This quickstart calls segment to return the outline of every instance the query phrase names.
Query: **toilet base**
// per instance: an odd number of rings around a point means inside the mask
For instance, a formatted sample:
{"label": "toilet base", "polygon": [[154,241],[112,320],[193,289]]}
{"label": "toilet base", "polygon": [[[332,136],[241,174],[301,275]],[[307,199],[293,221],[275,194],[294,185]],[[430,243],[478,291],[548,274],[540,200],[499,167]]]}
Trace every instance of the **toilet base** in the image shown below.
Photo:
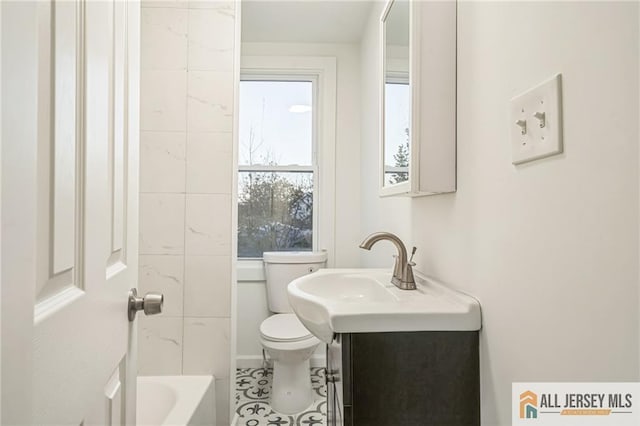
{"label": "toilet base", "polygon": [[[313,391],[311,383],[310,364],[310,358],[320,343],[318,339],[310,334],[304,335],[304,330],[300,339],[281,341],[270,339],[270,335],[265,335],[261,324],[261,344],[273,362],[273,374],[270,404],[274,410],[283,414],[294,414],[302,412],[313,403]],[[293,320],[299,322],[292,313]]]}
{"label": "toilet base", "polygon": [[295,414],[303,411],[311,405],[313,401],[313,393],[310,374],[310,363],[308,359],[306,361],[294,363],[285,363],[274,360],[273,379],[270,400],[271,407],[276,411],[285,414]]}

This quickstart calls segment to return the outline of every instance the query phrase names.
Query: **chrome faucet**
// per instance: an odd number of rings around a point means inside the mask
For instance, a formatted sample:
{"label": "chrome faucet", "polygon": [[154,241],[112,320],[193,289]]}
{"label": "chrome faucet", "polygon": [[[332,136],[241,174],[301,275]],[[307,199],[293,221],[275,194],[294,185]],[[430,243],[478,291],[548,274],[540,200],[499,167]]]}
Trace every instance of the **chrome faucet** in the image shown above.
{"label": "chrome faucet", "polygon": [[394,234],[387,232],[378,232],[370,235],[363,240],[359,247],[363,249],[370,250],[375,243],[382,240],[387,240],[392,242],[396,247],[398,254],[395,258],[395,264],[391,283],[397,287],[404,290],[415,290],[416,286],[412,268],[416,264],[412,260],[417,248],[413,247],[411,259],[407,260],[407,251],[402,241]]}

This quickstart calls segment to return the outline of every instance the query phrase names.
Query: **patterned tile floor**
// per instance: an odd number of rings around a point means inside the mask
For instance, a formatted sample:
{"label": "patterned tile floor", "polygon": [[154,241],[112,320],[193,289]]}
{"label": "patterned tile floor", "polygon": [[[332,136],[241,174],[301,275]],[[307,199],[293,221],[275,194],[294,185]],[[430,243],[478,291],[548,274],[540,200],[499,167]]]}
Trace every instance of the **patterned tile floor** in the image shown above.
{"label": "patterned tile floor", "polygon": [[326,391],[323,368],[311,368],[312,386],[314,390],[314,402],[306,411],[292,415],[281,414],[273,410],[268,403],[271,388],[272,374],[272,369],[252,368],[236,369],[236,391],[235,398],[236,402],[237,426],[315,426],[326,425]]}

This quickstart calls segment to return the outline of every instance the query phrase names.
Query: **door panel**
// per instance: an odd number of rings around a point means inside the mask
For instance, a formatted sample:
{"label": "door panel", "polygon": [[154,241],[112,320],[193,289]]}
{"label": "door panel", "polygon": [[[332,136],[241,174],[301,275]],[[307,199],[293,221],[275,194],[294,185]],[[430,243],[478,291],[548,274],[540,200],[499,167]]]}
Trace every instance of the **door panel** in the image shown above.
{"label": "door panel", "polygon": [[109,266],[119,263],[123,266],[126,262],[124,255],[124,243],[126,239],[126,228],[124,224],[126,215],[125,200],[127,193],[127,177],[124,169],[128,159],[126,124],[127,120],[126,90],[126,14],[125,3],[115,2],[113,10],[114,14],[112,22],[113,30],[113,46],[111,58],[111,82],[110,105],[109,170],[109,189],[111,204],[111,214],[110,227],[111,233]]}
{"label": "door panel", "polygon": [[80,133],[78,115],[78,98],[82,92],[77,79],[78,69],[81,63],[78,35],[81,5],[74,2],[59,2],[52,8],[54,65],[53,74],[53,95],[54,103],[52,111],[53,124],[52,199],[52,243],[52,274],[60,274],[75,267],[76,226],[77,164],[77,152]]}
{"label": "door panel", "polygon": [[133,407],[126,404],[135,393],[134,379],[137,370],[129,351],[136,338],[127,317],[128,289],[137,285],[137,99],[137,62],[128,59],[137,55],[138,3],[111,0],[79,2],[58,1],[39,5],[39,53],[38,222],[36,299],[34,306],[33,387],[33,424],[115,424],[131,424]]}
{"label": "door panel", "polygon": [[125,401],[124,385],[126,372],[124,359],[108,380],[102,392],[94,403],[93,407],[89,412],[83,423],[84,426],[118,426],[126,424],[124,415]]}
{"label": "door panel", "polygon": [[40,36],[38,101],[39,105],[38,188],[38,275],[36,283],[36,318],[52,308],[52,301],[64,302],[63,292],[67,298],[80,293],[68,291],[71,286],[83,289],[81,271],[82,256],[78,249],[82,240],[81,194],[79,177],[82,171],[80,154],[84,140],[81,136],[82,119],[80,102],[83,92],[78,76],[82,63],[80,42],[82,38],[80,32],[81,3],[65,2],[54,5],[45,3],[40,5]]}

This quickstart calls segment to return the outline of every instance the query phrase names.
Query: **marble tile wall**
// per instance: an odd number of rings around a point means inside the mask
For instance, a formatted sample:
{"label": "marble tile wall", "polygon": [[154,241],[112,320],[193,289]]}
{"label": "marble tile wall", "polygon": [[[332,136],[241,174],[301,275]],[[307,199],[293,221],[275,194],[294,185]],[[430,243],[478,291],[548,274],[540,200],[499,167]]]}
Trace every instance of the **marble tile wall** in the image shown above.
{"label": "marble tile wall", "polygon": [[233,124],[235,5],[233,1],[183,1],[143,1],[141,17],[141,90],[140,251],[139,287],[142,293],[154,290],[165,294],[165,309],[161,316],[149,317],[139,316],[139,375],[215,374],[218,424],[229,424],[230,309],[231,305],[231,213],[233,170],[232,158]]}

